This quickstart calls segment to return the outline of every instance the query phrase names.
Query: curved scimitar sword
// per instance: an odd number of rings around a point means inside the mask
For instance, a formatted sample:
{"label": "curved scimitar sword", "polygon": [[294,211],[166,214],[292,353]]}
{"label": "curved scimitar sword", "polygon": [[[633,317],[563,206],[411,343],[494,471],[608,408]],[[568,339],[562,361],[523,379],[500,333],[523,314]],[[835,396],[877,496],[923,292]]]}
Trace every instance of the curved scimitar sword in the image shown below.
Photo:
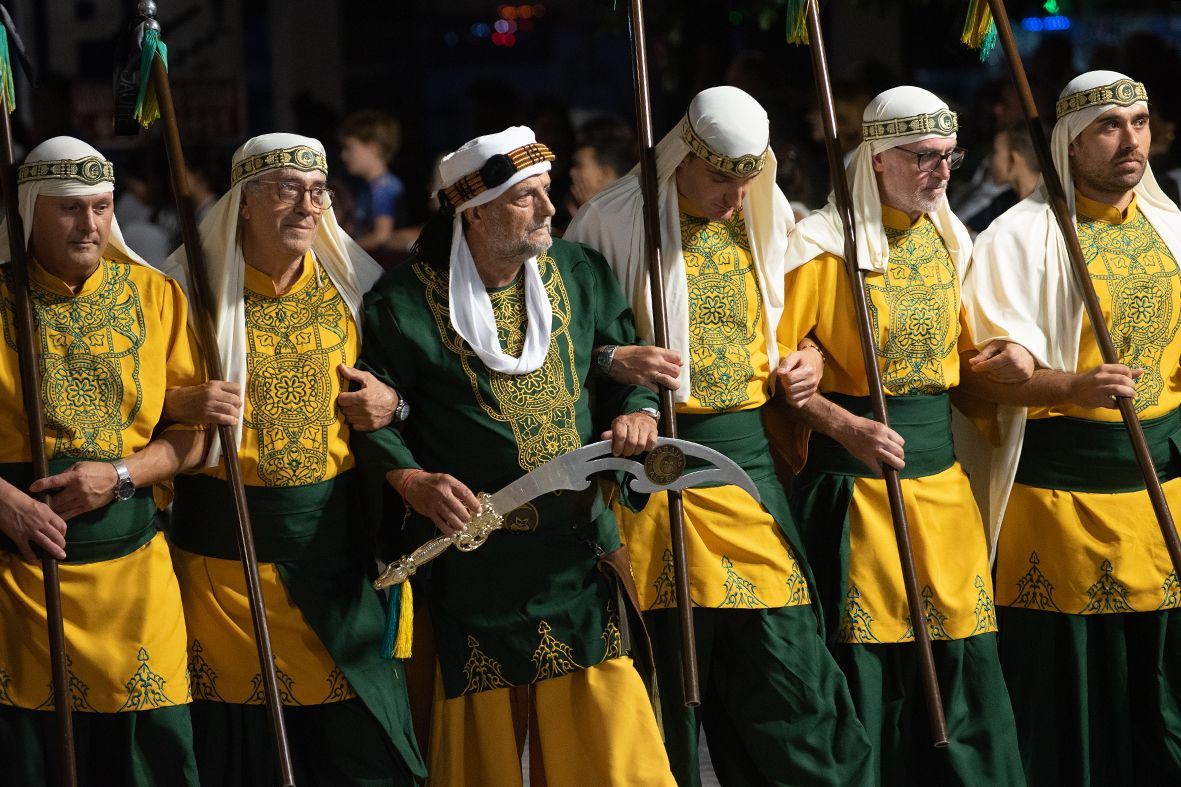
{"label": "curved scimitar sword", "polygon": [[[373,584],[378,590],[404,582],[423,565],[453,546],[463,551],[471,551],[482,545],[490,534],[503,526],[504,515],[542,495],[559,490],[582,490],[588,488],[595,474],[606,471],[623,471],[632,476],[628,486],[637,493],[650,493],[706,486],[733,485],[742,489],[759,502],[760,497],[754,482],[744,470],[722,453],[691,441],[660,437],[643,462],[611,455],[611,441],[598,442],[560,456],[531,471],[494,494],[480,493],[481,508],[458,533],[448,536],[438,536],[389,566]],[[710,463],[714,467],[685,473],[687,456]]]}

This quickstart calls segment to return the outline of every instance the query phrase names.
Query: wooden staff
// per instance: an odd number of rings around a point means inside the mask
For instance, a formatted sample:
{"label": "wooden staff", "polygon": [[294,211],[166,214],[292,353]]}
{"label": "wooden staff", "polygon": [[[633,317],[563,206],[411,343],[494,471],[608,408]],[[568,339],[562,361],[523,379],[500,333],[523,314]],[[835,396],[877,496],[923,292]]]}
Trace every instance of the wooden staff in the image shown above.
{"label": "wooden staff", "polygon": [[[645,254],[648,264],[655,346],[669,348],[667,321],[664,297],[656,160],[650,103],[643,9],[643,0],[631,0],[629,17],[638,135],[640,146],[640,181],[643,198],[645,238]],[[683,502],[681,492],[669,490],[667,496],[676,601],[680,622],[684,700],[686,707],[700,706],[700,697],[694,623],[685,545]],[[662,432],[668,437],[677,437],[676,412],[671,388],[662,387],[660,394]]]}
{"label": "wooden staff", "polygon": [[[188,262],[191,307],[210,380],[225,380],[223,363],[219,355],[211,306],[214,302],[195,216],[194,202],[188,180],[166,65],[157,52],[152,65],[151,73],[164,126],[164,135],[172,186],[180,221],[182,238]],[[280,782],[285,787],[294,786],[294,775],[262,593],[251,524],[233,428],[227,425],[219,425],[217,429],[226,477],[232,492],[237,522],[238,547],[244,572],[264,688],[264,694]],[[153,2],[141,2],[138,7],[146,28],[160,29],[154,17],[156,8]]]}
{"label": "wooden staff", "polygon": [[[1062,233],[1076,281],[1083,296],[1085,311],[1092,328],[1104,364],[1121,364],[1079,243],[1072,213],[1046,137],[1013,34],[1003,0],[988,0],[1013,82],[1018,92],[1055,217]],[[1144,479],[1150,500],[1176,575],[1181,577],[1181,543],[1139,420],[1136,414],[1133,397],[1119,396],[1116,401]]]}
{"label": "wooden staff", "polygon": [[[838,139],[831,84],[816,0],[808,0],[807,25],[821,116],[824,123],[825,141],[834,189],[834,199],[844,227],[844,257],[850,281],[865,371],[875,420],[889,427],[887,406],[876,355],[876,347],[865,290],[864,273],[858,264],[853,206]],[[898,470],[883,462],[882,467],[901,565],[910,621],[918,654],[921,681],[935,748],[948,746],[948,733],[926,620],[915,567],[911,540]]]}
{"label": "wooden staff", "polygon": [[[8,230],[11,264],[11,286],[14,299],[16,339],[23,401],[28,427],[28,435],[34,481],[49,476],[47,453],[45,447],[44,418],[40,393],[41,385],[36,348],[36,329],[28,282],[27,252],[22,218],[19,211],[17,175],[7,89],[0,89],[0,167],[3,177],[3,198]],[[47,555],[41,554],[51,667],[54,708],[58,737],[58,782],[73,787],[77,784],[71,698],[69,688],[58,561]],[[39,493],[32,496],[43,504],[49,505],[48,493]]]}

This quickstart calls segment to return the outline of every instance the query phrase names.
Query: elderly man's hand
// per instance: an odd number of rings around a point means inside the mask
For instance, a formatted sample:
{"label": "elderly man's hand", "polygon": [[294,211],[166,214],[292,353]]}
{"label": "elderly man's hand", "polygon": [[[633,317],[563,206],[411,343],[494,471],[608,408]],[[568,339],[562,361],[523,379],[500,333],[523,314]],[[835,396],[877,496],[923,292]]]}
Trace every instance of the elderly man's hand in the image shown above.
{"label": "elderly man's hand", "polygon": [[83,461],[72,465],[61,473],[39,479],[30,488],[33,493],[49,493],[51,509],[64,520],[95,510],[114,501],[114,494],[118,476],[114,466],[110,462],[94,461]]}
{"label": "elderly man's hand", "polygon": [[978,353],[970,358],[968,362],[973,372],[985,374],[994,382],[1006,384],[1022,383],[1031,379],[1036,368],[1036,361],[1030,352],[1021,344],[1002,340],[993,340]]}
{"label": "elderly man's hand", "polygon": [[633,345],[616,347],[610,372],[611,380],[628,385],[642,385],[656,392],[662,387],[675,391],[680,387],[678,379],[682,362],[678,352],[672,350],[658,347]]}
{"label": "elderly man's hand", "polygon": [[400,398],[395,390],[382,382],[370,373],[341,364],[337,368],[347,388],[348,381],[359,383],[359,390],[353,391],[342,390],[337,399],[338,406],[352,428],[364,432],[370,432],[383,428],[392,422]]}
{"label": "elderly man's hand", "polygon": [[402,494],[405,502],[415,511],[429,518],[444,535],[452,535],[462,529],[473,515],[479,511],[481,506],[477,498],[468,487],[452,476],[444,473],[429,473],[418,470],[398,469],[387,473],[387,481]]}
{"label": "elderly man's hand", "polygon": [[823,357],[817,350],[808,348],[794,351],[780,361],[777,371],[779,386],[788,404],[794,408],[801,408],[816,391],[820,381],[824,365]]}
{"label": "elderly man's hand", "polygon": [[67,525],[63,519],[49,507],[10,485],[5,485],[0,494],[0,529],[15,545],[21,558],[30,563],[39,562],[33,548],[41,548],[50,556],[59,560],[66,559],[65,549]]}
{"label": "elderly man's hand", "polygon": [[163,419],[177,423],[192,424],[204,424],[235,425],[241,417],[241,391],[238,383],[225,381],[210,381],[199,385],[181,387],[168,390],[165,394],[163,409]]}
{"label": "elderly man's hand", "polygon": [[601,440],[612,440],[612,453],[616,456],[633,456],[650,450],[655,447],[658,430],[657,421],[650,414],[637,412],[618,416],[612,422],[611,429],[602,433]]}

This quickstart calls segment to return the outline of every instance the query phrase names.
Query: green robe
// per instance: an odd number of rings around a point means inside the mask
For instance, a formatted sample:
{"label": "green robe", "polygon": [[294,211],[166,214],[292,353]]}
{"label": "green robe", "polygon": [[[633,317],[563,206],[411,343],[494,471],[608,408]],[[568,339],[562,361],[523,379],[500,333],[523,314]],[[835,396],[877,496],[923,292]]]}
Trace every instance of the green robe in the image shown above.
{"label": "green robe", "polygon": [[[448,274],[417,258],[386,275],[366,298],[364,366],[401,391],[412,408],[403,432],[391,427],[352,437],[362,470],[378,485],[392,468],[416,468],[453,475],[475,492],[493,493],[545,462],[598,439],[614,416],[658,404],[648,389],[591,378],[592,349],[603,344],[638,344],[630,311],[602,256],[587,247],[557,240],[537,261],[553,310],[549,351],[541,367],[519,377],[490,371],[451,326],[448,311]],[[620,546],[616,523],[596,484],[586,491],[548,494],[506,515],[506,531],[494,534],[479,550],[465,554],[452,549],[415,576],[416,589],[427,591],[446,697],[540,681],[589,667],[623,653],[613,588],[596,567],[596,557]],[[527,324],[520,276],[513,285],[489,292],[505,352],[519,353]],[[407,552],[438,533],[428,519],[412,513],[395,548]]]}

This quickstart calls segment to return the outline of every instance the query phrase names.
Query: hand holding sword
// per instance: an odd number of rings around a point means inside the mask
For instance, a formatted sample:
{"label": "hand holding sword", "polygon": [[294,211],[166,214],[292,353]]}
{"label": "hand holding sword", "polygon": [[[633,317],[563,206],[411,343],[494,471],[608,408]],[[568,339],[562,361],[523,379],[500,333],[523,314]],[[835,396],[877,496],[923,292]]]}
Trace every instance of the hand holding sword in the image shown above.
{"label": "hand holding sword", "polygon": [[[594,443],[551,460],[491,495],[481,493],[478,497],[478,510],[470,516],[458,531],[431,540],[413,552],[390,564],[373,585],[379,590],[404,582],[423,565],[454,546],[463,551],[471,551],[482,545],[491,533],[502,527],[505,515],[539,496],[558,490],[581,490],[589,487],[596,472],[623,471],[633,477],[628,485],[635,492],[645,494],[663,491],[678,491],[699,486],[732,484],[741,488],[758,501],[759,494],[752,479],[734,462],[719,452],[692,442],[670,438],[656,438],[654,449],[648,453],[643,462],[612,454],[613,443],[609,440]],[[714,466],[685,473],[686,457],[702,460]]]}

